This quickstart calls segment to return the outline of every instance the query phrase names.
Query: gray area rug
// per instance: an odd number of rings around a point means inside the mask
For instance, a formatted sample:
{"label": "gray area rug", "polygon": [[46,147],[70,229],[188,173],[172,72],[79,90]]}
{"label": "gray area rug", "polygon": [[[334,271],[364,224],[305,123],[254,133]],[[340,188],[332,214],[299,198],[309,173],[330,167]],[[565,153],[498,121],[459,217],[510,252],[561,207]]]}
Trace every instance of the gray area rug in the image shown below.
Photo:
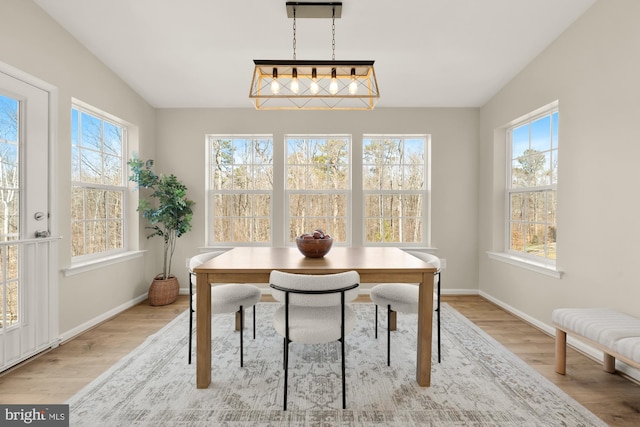
{"label": "gray area rug", "polygon": [[[392,333],[392,367],[386,367],[386,319],[381,309],[379,340],[374,339],[374,305],[355,304],[358,321],[356,328],[347,338],[347,410],[341,410],[340,351],[339,343],[316,345],[290,344],[289,411],[282,411],[283,387],[282,338],[275,334],[271,319],[276,303],[262,303],[257,306],[257,338],[252,340],[250,326],[245,331],[245,368],[239,367],[239,336],[233,329],[234,315],[213,316],[213,356],[212,383],[207,390],[195,387],[195,362],[187,365],[188,312],[182,314],[69,400],[71,425],[80,426],[403,426],[604,426],[603,422],[448,305],[442,305],[442,363],[438,364],[434,331],[434,360],[430,388],[419,387],[415,381],[416,315],[398,314],[398,331]],[[251,311],[247,315],[247,324],[251,325]]]}

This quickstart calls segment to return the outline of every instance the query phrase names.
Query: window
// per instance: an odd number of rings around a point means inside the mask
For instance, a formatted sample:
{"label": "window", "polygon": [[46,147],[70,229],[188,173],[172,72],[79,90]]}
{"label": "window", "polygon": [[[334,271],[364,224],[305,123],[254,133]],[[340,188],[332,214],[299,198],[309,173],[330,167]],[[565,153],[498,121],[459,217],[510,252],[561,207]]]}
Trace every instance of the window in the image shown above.
{"label": "window", "polygon": [[425,243],[427,200],[427,137],[423,135],[419,136],[365,135],[363,142],[363,180],[365,243],[370,244],[400,243],[413,244]]}
{"label": "window", "polygon": [[208,140],[208,156],[207,160],[209,167],[208,190],[208,202],[212,216],[209,241],[218,244],[235,244],[239,243],[268,244],[272,241],[271,210],[273,186],[273,140],[271,136],[263,135],[209,135]]}
{"label": "window", "polygon": [[507,195],[508,219],[507,248],[512,252],[552,263],[556,260],[556,215],[558,168],[558,117],[557,104],[547,108],[541,113],[516,123],[507,129],[508,151],[508,176]]}
{"label": "window", "polygon": [[216,247],[250,245],[294,246],[295,237],[318,228],[333,237],[337,245],[366,245],[427,246],[429,221],[429,135],[367,135],[355,142],[349,134],[286,134],[276,141],[269,135],[207,135],[207,208],[207,245]]}
{"label": "window", "polygon": [[105,114],[75,105],[72,109],[72,198],[71,202],[72,240],[72,257],[83,257],[92,258],[110,253],[124,251],[126,247],[124,235],[125,224],[124,220],[126,187],[125,172],[125,161],[127,129],[116,119],[109,117]]}
{"label": "window", "polygon": [[294,241],[297,236],[310,232],[317,228],[321,229],[333,237],[335,242],[346,243],[350,242],[349,217],[349,206],[351,193],[350,164],[350,137],[345,135],[311,136],[290,136],[286,138],[286,200],[289,236],[289,241]]}

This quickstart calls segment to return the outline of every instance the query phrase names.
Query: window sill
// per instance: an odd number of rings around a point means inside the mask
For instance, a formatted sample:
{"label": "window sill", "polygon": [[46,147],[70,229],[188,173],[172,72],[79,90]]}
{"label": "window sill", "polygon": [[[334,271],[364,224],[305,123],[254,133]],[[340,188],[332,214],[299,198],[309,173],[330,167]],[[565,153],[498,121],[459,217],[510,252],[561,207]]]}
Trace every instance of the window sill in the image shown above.
{"label": "window sill", "polygon": [[559,270],[554,266],[521,257],[518,257],[510,254],[499,252],[487,252],[488,257],[491,259],[517,266],[528,270],[543,274],[560,280],[564,271]]}
{"label": "window sill", "polygon": [[138,251],[130,251],[107,257],[73,264],[69,267],[62,270],[65,277],[73,276],[79,274],[104,267],[133,259],[142,257],[145,251],[140,250]]}

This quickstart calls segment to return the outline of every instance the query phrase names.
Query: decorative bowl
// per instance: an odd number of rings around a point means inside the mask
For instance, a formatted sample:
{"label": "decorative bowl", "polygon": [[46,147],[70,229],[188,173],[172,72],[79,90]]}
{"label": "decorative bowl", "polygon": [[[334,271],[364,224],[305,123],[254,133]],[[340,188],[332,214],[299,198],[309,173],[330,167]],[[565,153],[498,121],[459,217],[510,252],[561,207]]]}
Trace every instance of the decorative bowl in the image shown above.
{"label": "decorative bowl", "polygon": [[332,237],[321,239],[305,239],[298,237],[296,239],[296,243],[299,250],[305,257],[316,258],[320,258],[325,256],[330,250],[332,246],[333,241]]}

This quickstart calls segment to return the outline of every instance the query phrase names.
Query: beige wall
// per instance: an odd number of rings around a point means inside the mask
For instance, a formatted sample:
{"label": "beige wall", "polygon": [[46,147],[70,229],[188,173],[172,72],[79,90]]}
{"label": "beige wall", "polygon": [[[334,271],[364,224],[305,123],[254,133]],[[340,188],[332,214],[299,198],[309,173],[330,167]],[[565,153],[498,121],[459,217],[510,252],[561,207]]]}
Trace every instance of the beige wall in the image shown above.
{"label": "beige wall", "polygon": [[[71,98],[74,97],[136,125],[139,136],[139,151],[150,156],[155,155],[155,110],[108,69],[31,1],[19,0],[1,0],[0,13],[2,20],[0,27],[0,61],[56,87],[58,92],[57,119],[54,125],[57,129],[57,152],[53,153],[56,170],[56,201],[59,211],[52,213],[52,221],[62,239],[59,245],[59,266],[61,270],[69,266],[70,261],[70,123]],[[156,263],[147,256],[69,277],[59,276],[59,332],[64,333],[78,327],[146,293]],[[143,249],[148,245],[143,235],[136,238],[134,244]]]}
{"label": "beige wall", "polygon": [[[259,111],[248,109],[164,109],[157,112],[157,162],[183,180],[189,189],[190,197],[196,201],[192,231],[181,238],[175,253],[174,269],[181,279],[187,277],[184,268],[184,259],[195,254],[205,243],[205,193],[205,133],[264,133],[273,134],[275,150],[283,150],[284,135],[288,133],[309,133],[313,134],[344,133],[352,135],[354,143],[360,140],[363,133],[431,133],[432,151],[432,246],[437,248],[437,255],[447,260],[448,267],[443,274],[443,286],[450,290],[477,291],[477,181],[477,145],[478,109],[419,108],[413,109],[377,109],[373,111],[328,112],[288,111]],[[284,217],[284,209],[280,207],[282,214],[276,217]]]}
{"label": "beige wall", "polygon": [[[640,147],[638,132],[640,117],[640,29],[637,22],[640,12],[640,3],[636,0],[604,0],[598,2],[480,110],[479,234],[479,280],[481,292],[521,312],[535,320],[550,324],[552,309],[558,307],[607,306],[640,316],[640,283],[633,267],[640,257],[640,229],[637,224],[640,207],[638,196]],[[565,272],[560,280],[487,258],[486,251],[501,250],[502,239],[504,154],[502,141],[494,141],[494,130],[514,119],[555,100],[559,100],[559,133],[560,137],[558,199],[558,267]]]}

